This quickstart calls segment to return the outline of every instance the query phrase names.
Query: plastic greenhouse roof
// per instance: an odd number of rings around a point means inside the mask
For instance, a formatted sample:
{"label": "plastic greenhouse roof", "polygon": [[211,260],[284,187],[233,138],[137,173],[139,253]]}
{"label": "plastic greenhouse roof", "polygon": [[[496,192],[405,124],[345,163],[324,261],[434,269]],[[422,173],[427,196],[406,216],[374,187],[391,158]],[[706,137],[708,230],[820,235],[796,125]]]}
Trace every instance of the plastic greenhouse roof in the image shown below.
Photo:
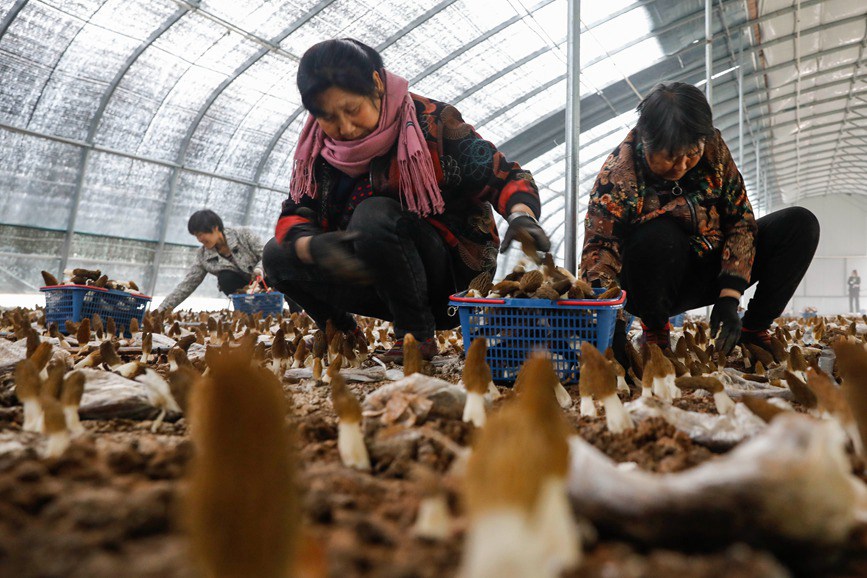
{"label": "plastic greenhouse roof", "polygon": [[[163,295],[178,281],[190,259],[194,241],[185,229],[189,213],[206,206],[217,209],[228,226],[247,225],[266,239],[270,236],[289,182],[296,139],[306,117],[294,82],[299,58],[311,44],[328,38],[351,36],[378,48],[390,69],[410,79],[412,91],[455,104],[477,131],[535,174],[543,197],[543,220],[562,258],[564,229],[567,0],[452,0],[416,2],[381,0],[3,0],[0,11],[0,290],[19,292],[38,284],[40,268],[57,271],[68,249],[68,266],[101,264],[117,277],[127,276]],[[867,143],[865,61],[867,6],[862,0],[714,0],[713,5],[713,103],[716,120],[744,175],[753,205],[760,213],[807,196],[863,192]],[[586,0],[581,3],[581,120],[578,219],[582,222],[587,195],[604,158],[634,123],[634,106],[658,80],[704,81],[704,0]],[[738,145],[738,75],[743,75],[744,127],[743,154]],[[501,273],[518,257],[504,256]]]}

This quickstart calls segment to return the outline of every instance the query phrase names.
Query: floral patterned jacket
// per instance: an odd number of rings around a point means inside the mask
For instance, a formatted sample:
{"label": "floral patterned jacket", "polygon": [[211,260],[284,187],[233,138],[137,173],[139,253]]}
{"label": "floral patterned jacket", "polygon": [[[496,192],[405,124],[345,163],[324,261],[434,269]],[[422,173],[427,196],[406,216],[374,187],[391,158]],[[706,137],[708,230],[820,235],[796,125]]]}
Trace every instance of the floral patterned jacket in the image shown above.
{"label": "floral patterned jacket", "polygon": [[720,288],[730,288],[743,292],[749,284],[755,252],[756,223],[741,176],[718,130],[706,141],[704,154],[697,165],[678,181],[672,182],[657,177],[651,173],[645,162],[643,149],[634,128],[606,160],[592,189],[585,221],[585,235],[581,266],[583,276],[589,283],[599,279],[603,286],[619,278],[623,241],[634,227],[660,216],[674,218],[689,234],[692,248],[701,256],[719,252],[721,261]]}
{"label": "floral patterned jacket", "polygon": [[[445,205],[444,213],[425,218],[445,241],[452,255],[452,268],[457,291],[465,288],[473,277],[484,271],[495,273],[499,239],[491,208],[506,217],[516,203],[525,203],[539,216],[541,209],[537,187],[530,173],[504,157],[491,142],[482,139],[453,106],[410,93],[415,105],[417,117],[431,155]],[[289,197],[284,201],[275,232],[276,240],[291,250],[299,237],[345,228],[354,207],[370,195],[385,196],[400,200],[396,148],[388,153],[372,160],[369,173],[347,198],[335,199],[337,186],[342,174],[320,157],[316,166],[317,198],[304,197],[298,204]]]}

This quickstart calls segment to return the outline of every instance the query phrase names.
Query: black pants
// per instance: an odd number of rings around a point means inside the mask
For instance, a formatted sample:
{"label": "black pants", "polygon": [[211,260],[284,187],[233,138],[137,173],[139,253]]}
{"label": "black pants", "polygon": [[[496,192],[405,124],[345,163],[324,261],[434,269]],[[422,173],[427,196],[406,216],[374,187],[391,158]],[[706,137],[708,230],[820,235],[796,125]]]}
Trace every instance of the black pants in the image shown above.
{"label": "black pants", "polygon": [[218,287],[221,292],[227,295],[239,292],[237,291],[249,284],[251,280],[250,276],[241,273],[237,271],[227,270],[217,272]]}
{"label": "black pants", "polygon": [[[657,329],[664,327],[670,316],[714,303],[718,297],[721,289],[718,282],[722,255],[718,251],[700,258],[690,246],[687,233],[673,220],[662,216],[635,229],[624,242],[621,276],[621,285],[627,292],[626,310],[641,318],[648,328]],[[744,328],[765,330],[783,312],[810,264],[819,240],[819,223],[811,212],[801,207],[791,207],[766,215],[757,221],[756,252],[751,274],[751,283],[758,286],[743,318]]]}
{"label": "black pants", "polygon": [[849,290],[849,308],[850,312],[858,313],[860,310],[860,306],[859,299],[860,295],[860,290],[854,290],[856,291]]}
{"label": "black pants", "polygon": [[366,286],[350,285],[335,278],[314,264],[308,265],[293,259],[273,238],[264,246],[263,263],[267,276],[273,285],[301,306],[314,320],[321,329],[330,318],[337,329],[346,330],[356,326],[349,312],[394,321],[396,338],[411,332],[419,341],[433,336],[435,329],[452,328],[459,324],[459,319],[448,315],[448,298],[455,290],[449,251],[442,239],[433,227],[415,214],[403,210],[396,200],[380,197],[372,197],[358,204],[346,230],[359,232],[359,236],[354,242],[354,251],[373,274],[374,284]]}

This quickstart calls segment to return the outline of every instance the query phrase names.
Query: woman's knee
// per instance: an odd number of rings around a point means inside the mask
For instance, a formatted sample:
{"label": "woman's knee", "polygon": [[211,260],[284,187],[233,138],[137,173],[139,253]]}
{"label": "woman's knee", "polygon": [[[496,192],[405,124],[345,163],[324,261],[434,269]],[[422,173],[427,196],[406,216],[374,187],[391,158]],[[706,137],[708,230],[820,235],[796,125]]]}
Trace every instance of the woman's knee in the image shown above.
{"label": "woman's knee", "polygon": [[264,246],[262,260],[265,273],[270,276],[283,261],[286,258],[285,251],[273,236]]}
{"label": "woman's knee", "polygon": [[818,219],[809,209],[798,206],[794,206],[781,210],[786,212],[787,226],[792,228],[798,231],[798,236],[803,238],[805,242],[809,241],[809,244],[815,247],[818,244],[820,235],[820,225]]}
{"label": "woman's knee", "polygon": [[370,197],[359,204],[354,210],[346,230],[359,231],[366,235],[376,235],[382,231],[393,231],[399,218],[404,214],[401,206],[396,200],[386,197]]}

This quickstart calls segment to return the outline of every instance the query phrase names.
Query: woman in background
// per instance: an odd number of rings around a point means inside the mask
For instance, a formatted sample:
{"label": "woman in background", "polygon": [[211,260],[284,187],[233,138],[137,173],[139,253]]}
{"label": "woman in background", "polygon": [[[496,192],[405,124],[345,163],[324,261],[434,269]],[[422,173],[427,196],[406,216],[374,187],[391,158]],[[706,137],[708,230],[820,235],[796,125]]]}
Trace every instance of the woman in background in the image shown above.
{"label": "woman in background", "polygon": [[214,211],[206,209],[194,212],[188,222],[188,230],[202,246],[196,251],[196,259],[190,266],[185,277],[161,303],[157,310],[163,312],[172,310],[195,291],[209,273],[216,276],[219,290],[226,295],[236,293],[255,279],[263,276],[262,260],[263,244],[259,237],[245,228],[224,228],[222,220]]}

